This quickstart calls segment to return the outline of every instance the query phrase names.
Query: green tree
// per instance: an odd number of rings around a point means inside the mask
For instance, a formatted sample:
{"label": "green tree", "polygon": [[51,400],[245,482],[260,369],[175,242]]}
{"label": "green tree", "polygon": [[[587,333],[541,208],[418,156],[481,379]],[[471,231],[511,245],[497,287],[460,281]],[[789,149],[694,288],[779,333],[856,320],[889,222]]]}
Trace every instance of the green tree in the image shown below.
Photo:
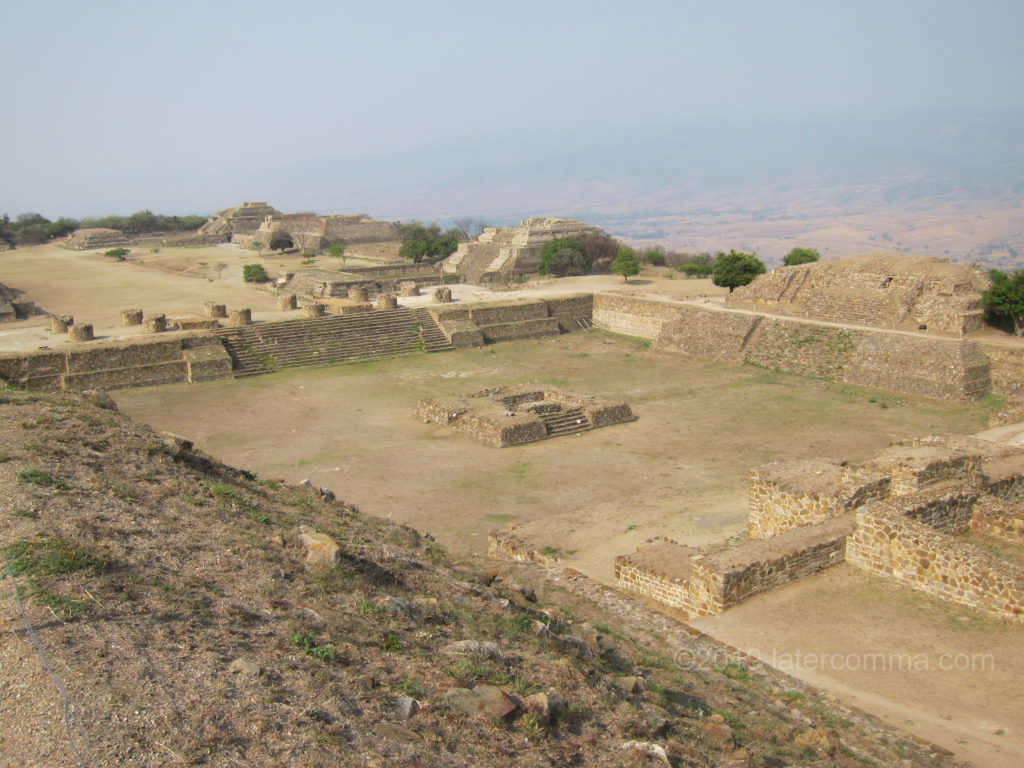
{"label": "green tree", "polygon": [[666,256],[664,250],[659,246],[655,246],[648,249],[643,253],[642,259],[644,262],[653,266],[665,266],[666,262]]}
{"label": "green tree", "polygon": [[262,255],[262,250],[266,247],[265,243],[261,241],[255,240],[250,243],[249,248],[252,250],[256,251],[257,255],[261,257]]}
{"label": "green tree", "polygon": [[792,266],[820,261],[820,254],[816,249],[800,247],[795,247],[784,258],[783,262],[784,266]]}
{"label": "green tree", "polygon": [[277,250],[282,252],[287,249],[294,247],[294,243],[289,233],[282,230],[278,230],[272,233],[269,244],[270,250]]}
{"label": "green tree", "polygon": [[[543,245],[538,266],[538,272],[543,275],[552,274],[557,274],[553,269],[556,254],[559,254],[558,268],[573,264],[573,258],[564,252],[569,251],[573,252],[579,256],[575,263],[582,266],[585,259],[582,245],[577,238],[554,238]],[[578,274],[586,274],[585,270]],[[585,266],[589,269],[589,262]]]}
{"label": "green tree", "polygon": [[8,214],[3,214],[0,218],[0,243],[6,244],[8,248],[14,248],[16,245],[16,239],[15,234],[12,229],[10,220]]}
{"label": "green tree", "polygon": [[731,294],[736,287],[746,285],[753,281],[757,276],[766,272],[766,265],[753,254],[738,252],[732,250],[728,253],[719,253],[713,266],[712,275],[712,282],[716,285],[729,288]]}
{"label": "green tree", "polygon": [[448,257],[457,249],[461,234],[459,230],[452,228],[442,233],[439,226],[435,223],[428,225],[415,221],[396,223],[402,243],[399,255],[416,263],[426,262],[433,263]]}
{"label": "green tree", "polygon": [[689,262],[680,265],[675,269],[689,277],[707,277],[712,274],[713,268],[711,264],[707,264],[696,262]]}
{"label": "green tree", "polygon": [[988,275],[992,285],[983,295],[986,317],[991,320],[1008,320],[1012,322],[1013,332],[1017,335],[1024,335],[1024,270],[1019,270],[1011,274],[1006,273],[997,269],[991,269]]}
{"label": "green tree", "polygon": [[637,275],[640,271],[640,264],[635,250],[627,246],[621,246],[618,255],[613,261],[611,265],[611,269],[614,273],[622,275],[627,283],[629,276]]}
{"label": "green tree", "polygon": [[248,264],[243,266],[243,280],[246,282],[258,282],[256,283],[266,282],[270,280],[269,276],[262,264]]}

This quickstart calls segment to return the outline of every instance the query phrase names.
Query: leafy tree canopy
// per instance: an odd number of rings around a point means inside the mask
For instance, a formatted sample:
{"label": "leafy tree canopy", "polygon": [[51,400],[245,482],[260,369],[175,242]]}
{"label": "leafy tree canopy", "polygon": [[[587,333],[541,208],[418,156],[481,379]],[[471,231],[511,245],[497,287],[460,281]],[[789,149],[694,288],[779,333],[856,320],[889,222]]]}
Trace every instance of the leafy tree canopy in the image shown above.
{"label": "leafy tree canopy", "polygon": [[246,282],[266,282],[270,279],[265,269],[262,264],[248,264],[243,266],[243,280]]}
{"label": "leafy tree canopy", "polygon": [[269,246],[271,250],[283,251],[294,246],[293,240],[288,232],[281,230],[277,230],[270,236]]}
{"label": "leafy tree canopy", "polygon": [[433,263],[448,257],[457,249],[462,234],[460,230],[453,228],[443,232],[436,223],[426,225],[416,221],[396,223],[402,243],[399,255],[416,263],[426,262]]}
{"label": "leafy tree canopy", "polygon": [[1010,274],[994,269],[989,272],[991,287],[982,295],[987,318],[995,320],[1009,320],[1013,326],[1013,330],[1016,335],[1024,335],[1024,270],[1020,270]]}
{"label": "leafy tree canopy", "polygon": [[730,293],[737,287],[749,284],[759,275],[766,272],[766,265],[753,254],[738,252],[732,250],[728,253],[719,253],[712,268],[712,282],[716,285],[729,288]]}
{"label": "leafy tree canopy", "polygon": [[795,247],[784,258],[783,262],[784,266],[792,266],[820,261],[820,254],[816,249],[800,247]]}
{"label": "leafy tree canopy", "polygon": [[[555,264],[555,256],[559,254],[558,267],[571,264],[584,270],[576,274],[586,274],[590,266],[585,258],[582,245],[577,238],[556,238],[549,241],[542,246],[538,271],[541,275],[552,274],[559,276],[552,268]],[[570,256],[567,252],[576,253],[576,257]]]}
{"label": "leafy tree canopy", "polygon": [[622,246],[619,250],[617,257],[612,261],[611,268],[614,273],[622,275],[627,283],[629,277],[640,273],[640,264],[635,250],[627,246]]}

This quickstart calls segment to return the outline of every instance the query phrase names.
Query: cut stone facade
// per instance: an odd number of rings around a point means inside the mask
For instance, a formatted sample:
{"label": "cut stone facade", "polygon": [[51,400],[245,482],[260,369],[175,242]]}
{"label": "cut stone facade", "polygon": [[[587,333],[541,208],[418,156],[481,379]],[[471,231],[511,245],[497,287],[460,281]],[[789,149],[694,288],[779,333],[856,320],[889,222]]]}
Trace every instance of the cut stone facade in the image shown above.
{"label": "cut stone facade", "polygon": [[497,279],[536,273],[544,244],[556,238],[576,237],[588,233],[601,233],[600,229],[573,219],[555,218],[531,218],[523,221],[519,226],[486,228],[476,241],[461,243],[455,253],[442,262],[444,272],[459,274],[467,283],[481,284]]}

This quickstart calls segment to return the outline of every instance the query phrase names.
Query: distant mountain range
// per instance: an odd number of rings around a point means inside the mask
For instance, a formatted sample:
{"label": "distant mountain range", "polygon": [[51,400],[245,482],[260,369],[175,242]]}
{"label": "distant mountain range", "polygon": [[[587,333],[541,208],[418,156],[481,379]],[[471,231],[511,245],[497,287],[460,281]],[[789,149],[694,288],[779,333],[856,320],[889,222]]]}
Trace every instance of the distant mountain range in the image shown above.
{"label": "distant mountain range", "polygon": [[739,117],[664,125],[613,125],[579,131],[550,130],[523,137],[452,139],[385,156],[351,158],[329,157],[261,169],[262,187],[278,190],[290,209],[307,208],[327,212],[371,208],[375,215],[441,219],[462,215],[478,215],[498,221],[532,215],[649,214],[733,190],[743,194],[757,188],[834,190],[854,186],[876,186],[886,202],[901,204],[939,196],[955,195],[987,200],[1020,197],[1024,191],[1024,110],[978,111],[931,109],[861,115],[783,119]]}

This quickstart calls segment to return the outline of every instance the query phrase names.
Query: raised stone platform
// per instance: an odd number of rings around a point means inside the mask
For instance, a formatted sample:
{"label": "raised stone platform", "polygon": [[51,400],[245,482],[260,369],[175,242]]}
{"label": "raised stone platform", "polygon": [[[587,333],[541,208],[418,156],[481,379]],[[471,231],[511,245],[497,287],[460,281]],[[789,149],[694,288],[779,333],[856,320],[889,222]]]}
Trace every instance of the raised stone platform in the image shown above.
{"label": "raised stone platform", "polygon": [[419,401],[414,414],[425,422],[451,427],[494,447],[504,447],[585,432],[595,428],[636,420],[628,404],[595,397],[583,396],[556,388],[526,385],[517,387],[497,387],[466,395]]}

